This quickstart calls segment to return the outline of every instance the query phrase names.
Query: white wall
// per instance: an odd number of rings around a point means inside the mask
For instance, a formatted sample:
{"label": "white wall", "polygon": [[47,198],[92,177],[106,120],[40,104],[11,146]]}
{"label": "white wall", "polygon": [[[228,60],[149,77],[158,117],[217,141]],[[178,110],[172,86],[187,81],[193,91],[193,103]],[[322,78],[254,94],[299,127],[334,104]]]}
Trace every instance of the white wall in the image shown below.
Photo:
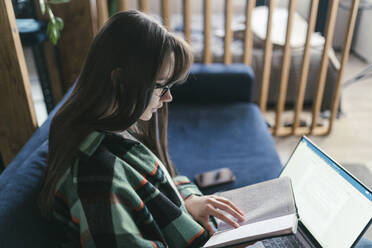
{"label": "white wall", "polygon": [[[359,11],[359,23],[356,23],[353,40],[352,46],[352,50],[358,55],[362,58],[366,60],[367,62],[372,63],[372,48],[371,50],[372,42],[372,34],[371,30],[372,18],[372,9],[367,9]],[[342,48],[347,27],[347,24],[349,15],[348,10],[342,9],[344,8],[339,8],[336,21],[335,31],[333,43],[334,48],[338,49]],[[366,0],[360,3],[365,3],[372,4],[372,0]],[[349,0],[341,0],[341,2],[350,3]]]}
{"label": "white wall", "polygon": [[360,20],[358,28],[355,39],[355,43],[353,44],[353,48],[356,54],[365,59],[368,63],[372,63],[372,34],[371,30],[372,18],[372,10],[364,10],[362,14],[361,12]]}
{"label": "white wall", "polygon": [[339,7],[336,18],[335,28],[334,32],[333,43],[333,47],[336,49],[341,49],[343,45],[345,34],[347,29],[347,25],[348,21],[349,13],[347,9],[342,9],[344,8]]}

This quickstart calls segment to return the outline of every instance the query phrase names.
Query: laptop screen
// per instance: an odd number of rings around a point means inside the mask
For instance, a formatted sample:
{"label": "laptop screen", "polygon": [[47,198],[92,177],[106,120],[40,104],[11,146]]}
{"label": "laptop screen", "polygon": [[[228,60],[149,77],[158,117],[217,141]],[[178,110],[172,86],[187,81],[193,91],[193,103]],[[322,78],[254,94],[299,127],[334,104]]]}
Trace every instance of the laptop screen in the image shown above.
{"label": "laptop screen", "polygon": [[281,174],[281,176],[286,176],[290,177],[292,182],[296,203],[301,221],[319,243],[324,247],[350,247],[360,235],[371,220],[372,216],[372,193],[347,173],[338,165],[322,152],[307,139],[304,136],[300,141]]}

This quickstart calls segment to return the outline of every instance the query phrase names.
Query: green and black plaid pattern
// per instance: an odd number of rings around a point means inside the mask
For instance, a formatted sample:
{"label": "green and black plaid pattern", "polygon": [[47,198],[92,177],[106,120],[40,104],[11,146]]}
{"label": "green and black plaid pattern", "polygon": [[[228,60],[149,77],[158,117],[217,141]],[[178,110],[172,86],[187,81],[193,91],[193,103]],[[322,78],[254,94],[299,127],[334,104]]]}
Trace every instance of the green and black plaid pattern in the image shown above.
{"label": "green and black plaid pattern", "polygon": [[[201,247],[208,239],[208,233],[188,214],[182,201],[177,194],[161,168],[159,159],[141,143],[126,139],[118,135],[98,132],[93,132],[81,143],[79,156],[72,168],[66,172],[57,185],[55,196],[54,218],[63,229],[65,234],[61,245],[88,247]],[[192,194],[202,195],[197,187],[185,177],[179,176],[173,179],[175,184],[183,199]]]}

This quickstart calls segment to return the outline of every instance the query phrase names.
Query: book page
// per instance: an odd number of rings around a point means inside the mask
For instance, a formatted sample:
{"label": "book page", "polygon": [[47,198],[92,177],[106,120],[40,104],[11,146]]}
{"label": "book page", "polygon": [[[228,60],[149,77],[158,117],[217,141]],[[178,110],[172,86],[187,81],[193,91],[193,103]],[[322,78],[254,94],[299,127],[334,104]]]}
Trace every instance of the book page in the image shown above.
{"label": "book page", "polygon": [[[245,213],[245,221],[238,224],[243,225],[261,221],[287,215],[296,213],[296,209],[294,204],[294,200],[290,178],[283,177],[244,187],[219,193],[218,195],[222,196],[230,200],[241,210]],[[224,222],[218,220],[218,231],[232,229],[234,228]],[[231,218],[235,219],[232,215]]]}
{"label": "book page", "polygon": [[240,243],[245,242],[262,239],[262,238],[283,235],[292,233],[297,227],[297,217],[294,213],[289,215],[283,216],[272,219],[262,221],[242,226],[236,229],[219,232],[215,233],[208,241],[203,247],[225,247]]}

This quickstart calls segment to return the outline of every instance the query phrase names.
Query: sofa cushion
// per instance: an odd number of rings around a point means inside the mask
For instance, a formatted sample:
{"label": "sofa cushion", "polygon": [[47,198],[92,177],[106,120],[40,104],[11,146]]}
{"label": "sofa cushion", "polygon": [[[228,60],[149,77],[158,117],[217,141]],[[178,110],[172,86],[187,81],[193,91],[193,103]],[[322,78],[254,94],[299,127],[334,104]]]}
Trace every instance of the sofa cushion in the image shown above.
{"label": "sofa cushion", "polygon": [[177,86],[172,89],[173,97],[173,104],[184,103],[189,102],[193,103],[197,102],[202,103],[241,102],[251,102],[253,97],[254,75],[252,68],[244,64],[233,64],[229,65],[219,64],[212,64],[208,65],[200,64],[193,64],[190,70],[190,74],[187,83]]}
{"label": "sofa cushion", "polygon": [[228,167],[234,172],[236,179],[234,183],[203,190],[204,193],[210,193],[218,191],[230,189],[255,183],[274,178],[278,176],[281,170],[282,166],[276,151],[273,140],[258,108],[254,103],[227,103],[223,104],[184,104],[170,105],[169,110],[168,139],[168,147],[171,158],[180,174],[185,175],[192,179],[195,174],[219,168]]}
{"label": "sofa cushion", "polygon": [[25,160],[17,166],[10,166],[1,174],[0,183],[0,247],[55,247],[52,242],[54,233],[46,221],[41,218],[36,205],[36,199],[40,184],[40,179],[42,175],[43,168],[45,167],[48,147],[47,140],[38,147],[35,147],[35,151]]}

